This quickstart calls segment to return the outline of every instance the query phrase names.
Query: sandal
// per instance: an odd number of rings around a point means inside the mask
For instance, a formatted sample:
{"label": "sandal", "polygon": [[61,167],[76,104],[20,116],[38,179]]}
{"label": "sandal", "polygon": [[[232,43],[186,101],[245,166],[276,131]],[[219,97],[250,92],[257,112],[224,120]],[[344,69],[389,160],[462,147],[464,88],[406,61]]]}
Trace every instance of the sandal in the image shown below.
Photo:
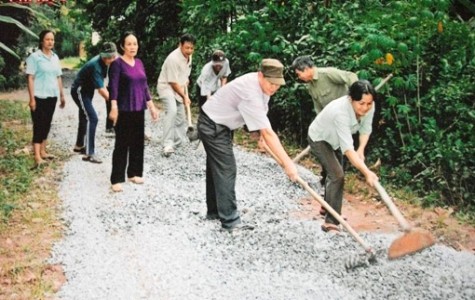
{"label": "sandal", "polygon": [[133,183],[136,184],[142,184],[144,183],[144,179],[143,178],[138,176],[136,176],[128,178],[128,181]]}
{"label": "sandal", "polygon": [[338,234],[340,233],[340,229],[338,225],[333,224],[329,223],[323,223],[321,227],[324,232],[335,233],[333,234]]}
{"label": "sandal", "polygon": [[42,161],[38,163],[35,163],[33,167],[30,168],[31,171],[36,170],[42,168],[47,165],[47,162],[46,161]]}
{"label": "sandal", "polygon": [[49,154],[48,154],[44,156],[43,155],[42,159],[51,160],[55,159],[56,157],[56,156]]}
{"label": "sandal", "polygon": [[81,159],[84,161],[87,161],[92,163],[101,164],[102,162],[102,161],[93,156],[85,156]]}
{"label": "sandal", "polygon": [[[326,216],[327,212],[325,208],[323,207],[321,207],[319,211],[319,214],[322,216]],[[340,216],[344,219],[343,220],[347,221],[348,219],[346,215],[342,215]]]}

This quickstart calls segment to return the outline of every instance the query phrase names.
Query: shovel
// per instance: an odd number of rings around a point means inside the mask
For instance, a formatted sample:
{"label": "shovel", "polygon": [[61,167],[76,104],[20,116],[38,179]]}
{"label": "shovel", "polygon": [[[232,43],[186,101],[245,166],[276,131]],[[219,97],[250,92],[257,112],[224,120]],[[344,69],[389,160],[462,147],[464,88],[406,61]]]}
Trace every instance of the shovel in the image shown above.
{"label": "shovel", "polygon": [[[294,161],[292,162],[296,163],[302,159],[304,157],[310,152],[310,146],[308,146],[292,160]],[[377,91],[386,83],[393,77],[393,74],[391,73],[383,79],[375,88],[376,92]]]}
{"label": "shovel", "polygon": [[[186,134],[190,141],[195,141],[199,139],[198,134],[198,132],[196,128],[192,123],[191,112],[190,104],[186,104],[185,106],[187,117],[188,126]],[[188,94],[188,90],[186,86],[185,87],[185,93]]]}
{"label": "shovel", "polygon": [[400,237],[393,241],[388,250],[388,259],[395,259],[418,252],[435,244],[435,239],[429,231],[419,230],[413,230],[396,206],[380,183],[376,181],[375,187],[382,199],[405,233]]}
{"label": "shovel", "polygon": [[[319,204],[325,208],[327,212],[331,214],[350,234],[364,249],[368,256],[369,257],[358,258],[357,260],[351,259],[347,262],[345,264],[346,269],[351,269],[363,264],[367,261],[372,262],[376,260],[376,254],[370,245],[366,243],[350,225],[346,222],[342,216],[331,207],[328,203],[299,176],[298,175],[297,181],[313,198],[319,202]],[[278,164],[282,166],[280,159],[274,154],[267,144],[263,143],[265,149],[274,159]]]}

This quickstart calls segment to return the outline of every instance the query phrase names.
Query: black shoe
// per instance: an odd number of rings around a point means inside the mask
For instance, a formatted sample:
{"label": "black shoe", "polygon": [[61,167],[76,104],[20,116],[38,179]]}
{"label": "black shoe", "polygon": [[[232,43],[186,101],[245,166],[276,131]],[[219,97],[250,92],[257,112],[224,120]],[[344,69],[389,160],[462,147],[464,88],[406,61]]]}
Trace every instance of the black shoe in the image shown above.
{"label": "black shoe", "polygon": [[255,226],[250,224],[242,223],[240,223],[233,226],[228,228],[229,227],[223,227],[223,229],[229,232],[243,231],[248,230],[254,230]]}
{"label": "black shoe", "polygon": [[206,220],[217,220],[219,219],[219,215],[216,213],[212,213],[210,214],[206,214]]}
{"label": "black shoe", "polygon": [[86,151],[85,147],[78,148],[74,147],[73,150],[73,151],[77,153],[84,154],[86,153]]}

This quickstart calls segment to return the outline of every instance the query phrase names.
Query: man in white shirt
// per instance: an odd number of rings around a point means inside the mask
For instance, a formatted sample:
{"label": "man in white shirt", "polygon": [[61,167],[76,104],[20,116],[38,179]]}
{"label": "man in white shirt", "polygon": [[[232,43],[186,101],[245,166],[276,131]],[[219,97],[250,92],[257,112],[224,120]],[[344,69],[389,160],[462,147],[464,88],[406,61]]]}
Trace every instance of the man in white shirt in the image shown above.
{"label": "man in white shirt", "polygon": [[199,103],[200,108],[220,87],[224,86],[227,82],[228,77],[231,73],[229,62],[222,50],[213,51],[212,60],[206,64],[202,69],[200,75],[197,80],[197,84],[200,92]]}
{"label": "man in white shirt", "polygon": [[250,229],[254,227],[242,224],[237,207],[235,189],[235,185],[237,170],[233,149],[232,130],[239,128],[245,124],[250,131],[258,131],[266,144],[282,164],[285,171],[291,180],[295,181],[298,176],[296,167],[284,149],[278,137],[272,128],[267,116],[269,97],[276,93],[280,86],[285,84],[283,73],[283,65],[277,59],[264,59],[261,64],[260,71],[246,74],[235,79],[217,91],[203,106],[198,121],[198,131],[207,155],[206,162],[206,187],[207,219],[220,219],[223,229],[230,231],[238,229]]}
{"label": "man in white shirt", "polygon": [[196,40],[191,34],[185,34],[181,36],[179,47],[170,53],[165,60],[162,66],[157,85],[158,94],[163,106],[165,115],[163,119],[163,137],[164,155],[168,157],[175,151],[175,148],[183,144],[187,141],[186,132],[187,126],[184,105],[188,105],[191,103],[188,93],[186,92],[192,67],[192,56]]}

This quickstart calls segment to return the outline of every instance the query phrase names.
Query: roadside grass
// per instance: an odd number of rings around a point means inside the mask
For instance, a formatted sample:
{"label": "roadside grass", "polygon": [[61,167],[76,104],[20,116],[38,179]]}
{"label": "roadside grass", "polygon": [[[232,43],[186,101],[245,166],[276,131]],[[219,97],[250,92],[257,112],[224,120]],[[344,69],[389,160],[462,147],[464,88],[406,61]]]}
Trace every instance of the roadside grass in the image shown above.
{"label": "roadside grass", "polygon": [[59,203],[56,187],[60,162],[54,162],[43,168],[34,171],[30,170],[33,163],[31,152],[31,126],[29,110],[26,102],[4,100],[0,102],[0,258],[0,299],[51,299],[62,283],[64,275],[60,267],[47,264],[53,242],[60,238],[63,226],[58,218],[59,214],[57,210]]}
{"label": "roadside grass", "polygon": [[61,67],[64,68],[72,70],[77,69],[81,66],[82,62],[81,58],[79,57],[68,57],[61,59]]}

